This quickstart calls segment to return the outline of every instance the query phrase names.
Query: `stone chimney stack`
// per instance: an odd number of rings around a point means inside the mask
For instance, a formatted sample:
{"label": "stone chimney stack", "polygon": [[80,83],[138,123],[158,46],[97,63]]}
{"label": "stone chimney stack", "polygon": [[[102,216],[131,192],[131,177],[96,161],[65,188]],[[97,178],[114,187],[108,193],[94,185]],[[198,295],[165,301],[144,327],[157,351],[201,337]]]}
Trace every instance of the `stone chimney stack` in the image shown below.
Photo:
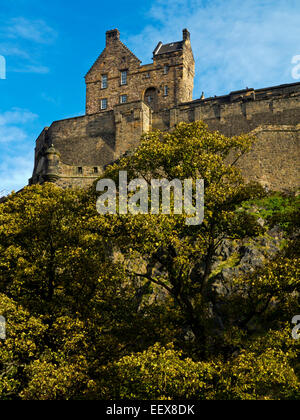
{"label": "stone chimney stack", "polygon": [[106,32],[106,46],[120,39],[120,33],[118,29],[113,29],[115,30],[110,30]]}
{"label": "stone chimney stack", "polygon": [[190,33],[187,29],[183,29],[183,39],[184,41],[189,40],[190,40]]}

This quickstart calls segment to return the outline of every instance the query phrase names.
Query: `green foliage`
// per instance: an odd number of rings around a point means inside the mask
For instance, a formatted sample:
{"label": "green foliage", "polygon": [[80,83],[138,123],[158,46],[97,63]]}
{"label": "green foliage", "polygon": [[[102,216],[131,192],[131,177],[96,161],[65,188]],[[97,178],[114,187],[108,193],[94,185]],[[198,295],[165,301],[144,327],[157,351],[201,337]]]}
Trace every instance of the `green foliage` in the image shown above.
{"label": "green foliage", "polygon": [[299,213],[300,207],[300,197],[292,195],[286,195],[272,192],[266,197],[260,199],[252,200],[245,201],[242,205],[243,209],[248,209],[258,216],[264,219],[271,224],[279,224],[282,228],[287,229],[292,226],[291,221],[295,214]]}
{"label": "green foliage", "polygon": [[25,382],[24,367],[34,361],[43,346],[44,341],[47,328],[39,319],[30,315],[30,313],[18,305],[11,299],[1,293],[0,296],[0,306],[1,314],[8,321],[6,328],[7,339],[4,341],[0,341],[0,393],[1,399],[8,399],[16,396]]}
{"label": "green foliage", "polygon": [[232,239],[256,236],[263,231],[262,227],[256,222],[256,218],[245,211],[236,211],[245,199],[253,199],[264,195],[262,188],[255,184],[246,184],[235,164],[239,156],[248,151],[253,140],[248,136],[228,138],[217,132],[213,133],[209,132],[205,124],[199,122],[191,124],[180,123],[172,133],[154,132],[145,135],[138,150],[107,169],[103,177],[113,179],[118,183],[119,171],[127,169],[129,179],[137,177],[145,179],[149,184],[151,179],[164,177],[169,180],[175,179],[203,178],[205,187],[205,215],[203,223],[197,226],[187,226],[185,222],[186,216],[149,214],[132,217],[131,215],[99,217],[95,219],[95,228],[101,235],[114,238],[115,245],[124,256],[128,272],[132,277],[145,279],[164,288],[173,299],[188,324],[191,328],[199,345],[199,351],[205,351],[205,346],[211,326],[207,321],[209,306],[216,316],[216,309],[212,300],[212,286],[211,277],[213,260],[220,243],[225,239]]}
{"label": "green foliage", "polygon": [[124,357],[118,361],[106,366],[103,370],[103,381],[101,384],[102,397],[107,398],[128,399],[181,399],[192,398],[203,399],[214,393],[213,385],[217,376],[217,369],[212,364],[203,362],[195,362],[189,358],[182,359],[182,352],[174,350],[172,344],[165,348],[157,344],[141,353],[132,354]]}
{"label": "green foliage", "polygon": [[300,395],[300,385],[296,375],[289,362],[293,355],[291,351],[285,352],[278,348],[262,348],[256,349],[257,343],[253,343],[249,350],[244,350],[226,362],[219,360],[203,362],[195,362],[191,358],[183,357],[182,352],[174,350],[172,344],[165,348],[157,344],[143,352],[124,357],[120,360],[106,366],[103,370],[103,381],[101,385],[102,398],[125,399],[174,399],[178,400],[183,399],[209,400],[214,399],[252,400],[261,399],[265,400],[272,399],[297,399]]}
{"label": "green foliage", "polygon": [[[159,337],[164,341],[173,330],[173,320],[168,314],[168,305],[161,307],[155,302],[143,302],[143,296],[151,293],[151,287],[146,287],[135,281],[131,282],[121,264],[114,262],[108,240],[92,232],[88,220],[90,203],[85,192],[64,190],[49,184],[25,188],[21,193],[11,196],[0,208],[1,225],[0,230],[0,290],[1,294],[0,313],[7,318],[7,340],[0,344],[0,358],[4,362],[0,365],[1,377],[3,382],[1,396],[7,398],[66,399],[85,394],[88,385],[102,363],[122,356],[129,342],[133,342],[132,351],[151,344]],[[33,321],[44,332],[40,338]],[[9,302],[14,311],[6,309]],[[155,317],[157,323],[151,325]]]}

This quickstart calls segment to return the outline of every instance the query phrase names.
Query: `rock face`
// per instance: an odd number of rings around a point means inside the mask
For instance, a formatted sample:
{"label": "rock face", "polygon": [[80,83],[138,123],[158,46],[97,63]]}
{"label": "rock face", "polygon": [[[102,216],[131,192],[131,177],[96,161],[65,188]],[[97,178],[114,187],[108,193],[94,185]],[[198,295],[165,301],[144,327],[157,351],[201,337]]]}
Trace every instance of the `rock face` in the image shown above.
{"label": "rock face", "polygon": [[283,233],[279,227],[275,227],[268,231],[264,235],[254,239],[248,239],[240,241],[234,241],[224,240],[219,249],[213,266],[213,270],[211,278],[214,280],[213,285],[215,292],[219,294],[225,294],[230,293],[230,280],[234,277],[247,273],[251,273],[264,264],[266,260],[271,258],[279,252],[283,238]]}

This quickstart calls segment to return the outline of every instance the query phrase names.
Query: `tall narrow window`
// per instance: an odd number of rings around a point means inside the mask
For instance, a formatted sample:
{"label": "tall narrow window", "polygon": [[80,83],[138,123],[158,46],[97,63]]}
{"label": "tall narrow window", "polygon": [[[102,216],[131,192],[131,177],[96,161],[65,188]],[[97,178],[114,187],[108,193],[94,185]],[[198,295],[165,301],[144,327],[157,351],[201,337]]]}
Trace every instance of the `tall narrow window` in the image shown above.
{"label": "tall narrow window", "polygon": [[127,83],[127,71],[125,70],[123,71],[121,71],[121,85],[126,85]]}
{"label": "tall narrow window", "polygon": [[127,103],[127,95],[121,95],[120,98],[120,103],[122,104]]}
{"label": "tall narrow window", "polygon": [[77,168],[78,174],[83,174],[83,168],[82,167],[79,167]]}
{"label": "tall narrow window", "polygon": [[168,86],[164,86],[164,96],[168,96]]}
{"label": "tall narrow window", "polygon": [[108,78],[106,74],[104,75],[102,75],[101,80],[101,88],[104,89],[108,87]]}
{"label": "tall narrow window", "polygon": [[164,74],[167,74],[169,70],[169,66],[168,65],[164,65]]}
{"label": "tall narrow window", "polygon": [[107,99],[101,99],[100,104],[101,110],[103,110],[107,109]]}

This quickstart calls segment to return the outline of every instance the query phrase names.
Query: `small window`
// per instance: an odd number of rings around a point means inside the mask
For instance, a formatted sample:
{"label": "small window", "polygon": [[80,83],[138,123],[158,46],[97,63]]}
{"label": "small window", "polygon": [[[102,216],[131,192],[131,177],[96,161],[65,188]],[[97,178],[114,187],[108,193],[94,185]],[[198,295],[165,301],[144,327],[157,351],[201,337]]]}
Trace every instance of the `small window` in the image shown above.
{"label": "small window", "polygon": [[164,86],[164,96],[168,96],[168,86]]}
{"label": "small window", "polygon": [[127,71],[125,70],[126,71],[121,71],[121,85],[126,85],[127,83]]}
{"label": "small window", "polygon": [[78,167],[78,174],[83,174],[83,168],[82,167]]}
{"label": "small window", "polygon": [[101,82],[101,88],[104,89],[108,87],[108,76],[106,75],[102,75]]}
{"label": "small window", "polygon": [[98,167],[94,167],[93,170],[94,174],[98,174]]}
{"label": "small window", "polygon": [[101,109],[102,110],[108,109],[107,108],[107,99],[101,99],[100,103]]}
{"label": "small window", "polygon": [[150,78],[150,73],[148,71],[146,74],[146,78]]}
{"label": "small window", "polygon": [[167,74],[169,70],[169,66],[168,65],[164,65],[164,74]]}
{"label": "small window", "polygon": [[127,95],[121,95],[120,98],[120,103],[122,104],[127,103]]}

